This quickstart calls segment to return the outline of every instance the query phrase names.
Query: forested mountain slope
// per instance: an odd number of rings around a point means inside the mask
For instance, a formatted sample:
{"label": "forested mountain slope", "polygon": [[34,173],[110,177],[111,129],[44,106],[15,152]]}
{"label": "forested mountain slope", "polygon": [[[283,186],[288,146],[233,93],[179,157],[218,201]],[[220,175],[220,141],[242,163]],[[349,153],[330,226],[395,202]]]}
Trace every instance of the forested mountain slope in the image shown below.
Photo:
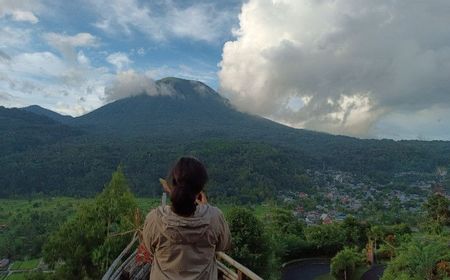
{"label": "forested mountain slope", "polygon": [[91,195],[99,191],[110,174],[119,164],[123,165],[134,191],[139,194],[154,195],[161,192],[156,178],[165,176],[170,163],[183,154],[196,155],[205,161],[211,173],[210,192],[215,195],[257,200],[268,198],[278,189],[306,189],[310,187],[304,174],[306,169],[336,169],[370,177],[375,180],[386,181],[397,172],[415,171],[422,172],[433,172],[437,166],[450,166],[450,142],[440,141],[426,142],[422,141],[365,140],[349,137],[332,135],[287,127],[269,120],[237,111],[223,98],[213,90],[202,83],[174,78],[167,78],[156,82],[158,92],[152,95],[140,94],[115,101],[77,118],[65,117],[42,108],[32,107],[35,114],[24,110],[0,108],[1,153],[0,158],[0,197],[37,193],[73,195]]}
{"label": "forested mountain slope", "polygon": [[67,126],[53,120],[47,117],[28,112],[18,109],[8,109],[0,106],[0,150],[2,155],[13,153],[22,152],[32,149],[34,149],[42,145],[47,145],[59,142],[65,139],[79,136],[83,134],[82,131],[76,128]]}
{"label": "forested mountain slope", "polygon": [[73,117],[66,115],[62,115],[60,114],[44,108],[37,105],[33,105],[22,108],[21,109],[25,111],[30,112],[47,117],[51,119],[62,123],[66,123],[70,122],[73,118]]}

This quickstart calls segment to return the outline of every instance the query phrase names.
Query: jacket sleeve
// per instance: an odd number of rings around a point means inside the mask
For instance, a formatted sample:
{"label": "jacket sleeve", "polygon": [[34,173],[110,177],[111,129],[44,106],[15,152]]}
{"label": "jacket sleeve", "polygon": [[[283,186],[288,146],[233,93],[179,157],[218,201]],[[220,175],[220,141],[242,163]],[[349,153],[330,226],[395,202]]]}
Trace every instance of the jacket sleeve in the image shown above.
{"label": "jacket sleeve", "polygon": [[157,238],[156,233],[157,233],[156,228],[156,218],[157,212],[156,214],[157,209],[153,209],[147,216],[144,224],[143,231],[143,242],[146,248],[150,253],[153,256],[155,251]]}
{"label": "jacket sleeve", "polygon": [[218,225],[217,230],[218,228],[218,237],[216,247],[216,251],[226,251],[230,249],[231,245],[231,235],[228,224],[227,223],[222,212],[219,209],[218,217],[217,222],[218,220]]}

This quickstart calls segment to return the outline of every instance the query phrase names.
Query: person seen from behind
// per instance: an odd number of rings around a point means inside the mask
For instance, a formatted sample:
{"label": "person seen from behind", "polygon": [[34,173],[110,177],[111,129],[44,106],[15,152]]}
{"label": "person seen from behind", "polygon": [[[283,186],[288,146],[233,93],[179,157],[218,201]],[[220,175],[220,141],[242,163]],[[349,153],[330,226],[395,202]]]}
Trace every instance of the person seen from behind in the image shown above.
{"label": "person seen from behind", "polygon": [[169,194],[171,206],[161,206],[151,211],[146,218],[143,231],[143,243],[153,259],[150,276],[151,280],[160,279],[218,279],[218,274],[215,256],[215,252],[229,249],[231,241],[229,228],[221,211],[217,208],[208,204],[203,190],[208,180],[206,168],[198,159],[191,157],[181,157],[170,172],[168,178],[167,183],[164,187]]}

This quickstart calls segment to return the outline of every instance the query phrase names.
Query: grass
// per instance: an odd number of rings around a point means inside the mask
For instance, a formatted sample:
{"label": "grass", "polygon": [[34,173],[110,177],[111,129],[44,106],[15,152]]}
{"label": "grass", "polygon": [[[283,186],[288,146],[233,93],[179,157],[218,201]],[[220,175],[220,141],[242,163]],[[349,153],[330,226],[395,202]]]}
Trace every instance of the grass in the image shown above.
{"label": "grass", "polygon": [[26,273],[13,273],[11,274],[4,279],[6,280],[25,280]]}
{"label": "grass", "polygon": [[267,204],[262,204],[247,206],[238,205],[222,203],[213,206],[217,206],[220,210],[221,209],[225,215],[234,207],[242,207],[251,209],[256,216],[258,218],[262,220],[265,218],[266,214],[270,212],[273,207]]}
{"label": "grass", "polygon": [[314,279],[315,280],[334,280],[335,278],[330,275],[332,274],[327,274],[329,273],[325,274],[319,276]]}
{"label": "grass", "polygon": [[151,209],[158,207],[157,206],[161,205],[161,199],[159,198],[136,198],[137,203],[139,208],[145,216]]}
{"label": "grass", "polygon": [[[223,213],[226,214],[234,207],[238,206],[241,207],[246,207],[250,208],[259,219],[264,219],[265,215],[274,207],[267,204],[261,204],[248,206],[236,205],[228,203],[217,203],[212,202],[212,205],[217,207],[222,210]],[[137,202],[139,208],[145,216],[150,210],[157,207],[161,205],[161,198],[136,198]],[[170,199],[167,197],[167,203],[170,204]]]}
{"label": "grass", "polygon": [[[92,201],[92,198],[53,197],[48,197],[46,198],[20,199],[0,199],[0,224],[8,224],[12,215],[26,212],[33,209],[43,211],[47,210],[58,211],[62,208],[69,208],[73,209],[73,212],[84,202]],[[135,197],[139,208],[144,215],[152,209],[160,205],[161,203],[161,198]],[[272,206],[265,204],[261,205],[243,206],[251,208],[257,217],[262,219],[270,210]],[[211,203],[216,206],[226,213],[236,205],[227,203],[215,203]],[[168,198],[168,203],[170,203],[170,199]]]}
{"label": "grass", "polygon": [[10,269],[13,270],[30,270],[35,268],[39,265],[40,259],[29,259],[31,260],[19,261],[15,261],[11,264]]}
{"label": "grass", "polygon": [[58,211],[62,209],[71,209],[75,210],[81,203],[92,199],[79,198],[63,197],[48,197],[44,198],[20,199],[0,199],[0,224],[8,224],[12,216],[20,214],[24,214],[32,210],[47,211]]}

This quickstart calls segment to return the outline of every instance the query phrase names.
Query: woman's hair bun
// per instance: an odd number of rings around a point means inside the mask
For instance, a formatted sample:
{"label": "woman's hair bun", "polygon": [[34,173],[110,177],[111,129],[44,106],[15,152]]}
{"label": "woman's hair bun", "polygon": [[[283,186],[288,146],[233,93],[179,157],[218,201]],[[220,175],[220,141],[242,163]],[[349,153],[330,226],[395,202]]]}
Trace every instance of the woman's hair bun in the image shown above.
{"label": "woman's hair bun", "polygon": [[170,196],[172,203],[172,208],[175,213],[184,216],[190,216],[195,212],[196,208],[196,202],[195,204],[196,197],[203,189],[208,180],[207,172],[205,166],[197,159],[193,157],[181,157],[169,173],[169,181],[172,186],[172,191]]}

